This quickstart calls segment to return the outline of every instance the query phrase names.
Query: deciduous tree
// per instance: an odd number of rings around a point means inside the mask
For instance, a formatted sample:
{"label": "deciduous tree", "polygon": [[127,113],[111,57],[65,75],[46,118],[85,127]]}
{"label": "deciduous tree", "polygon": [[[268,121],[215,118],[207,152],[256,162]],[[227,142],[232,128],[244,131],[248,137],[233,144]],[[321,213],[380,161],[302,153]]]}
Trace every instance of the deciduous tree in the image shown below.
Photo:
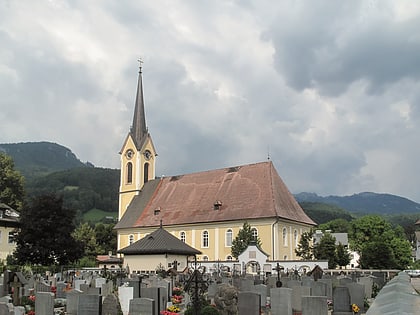
{"label": "deciduous tree", "polygon": [[315,258],[321,260],[328,260],[328,268],[330,269],[334,269],[337,265],[336,247],[335,243],[336,239],[330,234],[332,233],[324,233],[324,234],[318,243],[314,245],[314,250],[313,248]]}
{"label": "deciduous tree", "polygon": [[73,221],[75,215],[75,211],[63,208],[63,199],[54,195],[43,195],[33,199],[30,203],[22,208],[21,215],[21,228],[16,237],[17,247],[13,257],[21,264],[62,265],[75,261],[81,257],[82,252],[80,244],[71,235],[75,227]]}
{"label": "deciduous tree", "polygon": [[14,163],[11,157],[3,153],[0,153],[0,202],[4,203],[16,210],[21,210],[23,202],[24,196],[24,190],[23,186],[24,182],[23,176],[16,170],[14,168]]}

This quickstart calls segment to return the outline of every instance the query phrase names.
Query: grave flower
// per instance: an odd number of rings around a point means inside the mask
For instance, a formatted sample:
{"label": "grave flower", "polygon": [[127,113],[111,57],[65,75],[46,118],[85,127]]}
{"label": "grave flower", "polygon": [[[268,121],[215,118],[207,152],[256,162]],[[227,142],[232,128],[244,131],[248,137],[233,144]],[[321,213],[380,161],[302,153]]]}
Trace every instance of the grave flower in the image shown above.
{"label": "grave flower", "polygon": [[354,314],[358,314],[360,310],[357,304],[352,304],[352,310]]}
{"label": "grave flower", "polygon": [[179,295],[173,295],[171,301],[172,299],[172,303],[175,304],[180,304],[182,301],[183,296]]}
{"label": "grave flower", "polygon": [[183,291],[181,287],[174,287],[172,291],[172,295],[181,295]]}

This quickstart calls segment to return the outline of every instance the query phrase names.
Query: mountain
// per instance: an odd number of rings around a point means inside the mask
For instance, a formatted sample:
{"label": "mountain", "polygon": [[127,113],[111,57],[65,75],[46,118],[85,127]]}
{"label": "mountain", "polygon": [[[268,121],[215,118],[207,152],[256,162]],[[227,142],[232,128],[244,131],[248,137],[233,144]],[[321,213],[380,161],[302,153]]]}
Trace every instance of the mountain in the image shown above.
{"label": "mountain", "polygon": [[55,172],[80,167],[94,166],[91,164],[81,162],[71,150],[59,144],[48,142],[27,142],[25,143],[16,143],[0,144],[0,152],[3,152],[12,157],[14,161],[16,170],[17,168],[27,181]]}
{"label": "mountain", "polygon": [[406,214],[420,213],[420,204],[403,197],[390,194],[368,192],[364,192],[347,196],[329,196],[323,197],[313,193],[303,192],[294,195],[296,199],[299,203],[306,202],[323,203],[337,206],[352,213],[367,214],[377,214],[388,215],[405,213]]}

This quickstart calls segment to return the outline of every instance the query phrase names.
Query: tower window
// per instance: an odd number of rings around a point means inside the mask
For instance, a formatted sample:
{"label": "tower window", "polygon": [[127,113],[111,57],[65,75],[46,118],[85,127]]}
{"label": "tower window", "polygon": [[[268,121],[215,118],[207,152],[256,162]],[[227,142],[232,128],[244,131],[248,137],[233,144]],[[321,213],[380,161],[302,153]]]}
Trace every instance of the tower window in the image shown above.
{"label": "tower window", "polygon": [[144,183],[147,183],[149,178],[149,163],[145,163],[144,166]]}
{"label": "tower window", "polygon": [[216,200],[214,204],[214,210],[220,210],[222,205],[222,202],[220,200]]}
{"label": "tower window", "polygon": [[186,233],[183,231],[181,231],[180,234],[180,240],[185,243],[186,241]]}
{"label": "tower window", "polygon": [[251,230],[252,236],[252,238],[255,242],[258,238],[258,230],[256,228],[252,228]]}
{"label": "tower window", "polygon": [[131,162],[128,162],[127,165],[127,184],[131,184],[133,179],[133,166]]}
{"label": "tower window", "polygon": [[233,233],[232,229],[228,229],[226,232],[226,242],[225,240],[226,247],[231,247],[232,245]]}

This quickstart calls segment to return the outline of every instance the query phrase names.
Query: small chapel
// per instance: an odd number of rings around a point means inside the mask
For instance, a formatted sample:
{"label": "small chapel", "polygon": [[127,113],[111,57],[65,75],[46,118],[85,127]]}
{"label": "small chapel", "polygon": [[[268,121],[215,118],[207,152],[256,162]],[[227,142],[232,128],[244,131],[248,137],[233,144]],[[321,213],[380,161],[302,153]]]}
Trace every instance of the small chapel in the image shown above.
{"label": "small chapel", "polygon": [[252,228],[252,233],[261,240],[261,248],[271,261],[289,261],[298,260],[295,250],[303,233],[308,231],[317,224],[306,215],[279,175],[272,161],[257,162],[252,164],[230,166],[222,168],[187,174],[177,174],[160,178],[156,177],[157,153],[146,124],[142,77],[142,71],[140,67],[132,125],[120,151],[121,170],[119,194],[119,209],[118,222],[115,227],[118,237],[117,244],[119,252],[149,235],[163,225],[165,230],[200,253],[196,256],[199,261],[234,261],[231,252],[232,242],[246,221]]}

